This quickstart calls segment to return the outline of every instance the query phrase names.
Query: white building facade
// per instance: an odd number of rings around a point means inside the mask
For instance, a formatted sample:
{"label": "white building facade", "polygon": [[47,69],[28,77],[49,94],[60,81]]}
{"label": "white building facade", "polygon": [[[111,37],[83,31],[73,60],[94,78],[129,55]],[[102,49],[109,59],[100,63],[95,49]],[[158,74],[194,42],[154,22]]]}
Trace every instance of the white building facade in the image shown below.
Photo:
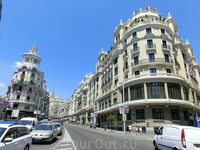
{"label": "white building facade", "polygon": [[119,113],[119,108],[124,106],[129,108],[129,111],[126,115],[126,123],[125,130],[127,130],[128,125],[139,126],[143,127],[143,132],[154,132],[160,125],[167,124],[176,124],[196,126],[195,116],[200,116],[200,68],[194,55],[192,46],[187,40],[184,43],[178,33],[178,25],[169,13],[164,19],[154,8],[148,7],[144,10],[136,11],[133,15],[133,17],[124,22],[120,21],[120,23],[114,32],[114,44],[109,51],[102,51],[98,57],[98,62],[96,66],[96,74],[85,84],[88,86],[82,86],[77,91],[85,91],[86,99],[87,104],[95,99],[91,110],[89,105],[85,108],[78,105],[74,105],[80,96],[73,97],[72,107],[74,111],[68,116],[79,115],[84,111],[86,115],[94,112],[98,114],[98,116],[94,118],[94,122],[101,126],[109,123],[106,118],[110,115],[115,115],[115,120],[112,126],[113,129],[124,130],[122,118],[122,114]]}
{"label": "white building facade", "polygon": [[23,60],[20,65],[19,63],[18,69],[14,72],[12,80],[8,88],[7,95],[7,100],[8,102],[12,102],[14,103],[13,108],[7,108],[7,111],[6,118],[10,118],[12,113],[12,110],[19,110],[19,118],[23,117],[32,116],[30,117],[36,116],[35,111],[37,110],[46,115],[48,115],[48,105],[49,107],[48,100],[48,92],[46,88],[46,79],[44,78],[44,74],[40,69],[40,63],[42,59],[42,58],[35,53],[38,51],[38,47],[34,46],[30,46],[30,50],[28,53],[24,53],[23,56]]}

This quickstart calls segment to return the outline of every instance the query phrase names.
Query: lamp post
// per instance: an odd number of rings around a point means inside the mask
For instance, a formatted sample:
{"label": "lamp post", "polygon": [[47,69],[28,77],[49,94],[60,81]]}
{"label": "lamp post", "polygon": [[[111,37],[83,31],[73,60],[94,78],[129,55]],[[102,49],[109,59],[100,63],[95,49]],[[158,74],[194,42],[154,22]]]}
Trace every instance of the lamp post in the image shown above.
{"label": "lamp post", "polygon": [[44,97],[39,97],[39,102],[37,107],[36,118],[38,117],[38,112],[40,103],[40,99]]}
{"label": "lamp post", "polygon": [[[122,82],[123,94],[123,116],[125,113],[125,105],[124,101],[125,101],[124,88],[124,82]],[[123,125],[124,123],[124,135],[125,133],[125,119]]]}
{"label": "lamp post", "polygon": [[[126,115],[125,114],[125,102],[124,104],[125,99],[124,88],[124,82],[122,82],[118,84],[122,84],[122,93],[123,107],[123,112],[122,116]],[[125,133],[125,119],[123,122],[124,130],[124,135]],[[122,118],[122,120],[123,120],[123,119]]]}

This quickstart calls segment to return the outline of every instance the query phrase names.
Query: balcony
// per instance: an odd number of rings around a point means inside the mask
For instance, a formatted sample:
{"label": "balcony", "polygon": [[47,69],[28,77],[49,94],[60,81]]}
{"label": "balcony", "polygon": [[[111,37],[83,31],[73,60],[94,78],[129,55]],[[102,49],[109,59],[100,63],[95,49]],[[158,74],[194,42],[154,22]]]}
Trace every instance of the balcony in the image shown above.
{"label": "balcony", "polygon": [[145,48],[146,46],[146,50],[149,50],[156,49],[156,44],[146,44]]}
{"label": "balcony", "polygon": [[22,92],[22,90],[17,90],[16,92],[17,94],[21,94]]}
{"label": "balcony", "polygon": [[173,53],[176,57],[178,54],[178,53],[176,49],[174,47],[173,49]]}
{"label": "balcony", "polygon": [[124,59],[128,58],[128,54],[124,54],[123,56],[123,60]]}
{"label": "balcony", "polygon": [[18,80],[18,83],[27,84],[33,85],[36,84],[32,81],[26,81]]}
{"label": "balcony", "polygon": [[175,60],[175,65],[176,69],[180,70],[180,68],[181,68],[179,63],[176,61]]}
{"label": "balcony", "polygon": [[132,54],[138,52],[139,52],[139,47],[136,47],[132,49],[131,52]]}
{"label": "balcony", "polygon": [[172,48],[168,45],[164,44],[162,44],[162,49],[165,50],[170,50]]}
{"label": "balcony", "polygon": [[123,69],[123,71],[125,71],[129,69],[129,66],[125,66]]}
{"label": "balcony", "polygon": [[169,64],[173,65],[173,60],[171,59],[159,58],[156,58],[152,59],[145,59],[134,62],[131,63],[132,68],[133,67],[139,65],[143,65],[144,64],[145,65],[150,63],[153,64],[157,64],[155,63],[159,64],[157,63],[161,64],[161,63],[165,64]]}

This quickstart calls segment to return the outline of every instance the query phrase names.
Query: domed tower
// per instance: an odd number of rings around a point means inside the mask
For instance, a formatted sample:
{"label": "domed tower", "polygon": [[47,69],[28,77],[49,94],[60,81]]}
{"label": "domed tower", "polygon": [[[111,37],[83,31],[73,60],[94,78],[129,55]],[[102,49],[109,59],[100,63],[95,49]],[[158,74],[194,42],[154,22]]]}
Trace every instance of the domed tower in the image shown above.
{"label": "domed tower", "polygon": [[18,63],[18,70],[15,71],[13,77],[12,81],[8,89],[8,101],[10,102],[14,102],[13,108],[8,108],[10,109],[7,111],[7,115],[11,115],[12,112],[10,110],[20,110],[19,117],[28,116],[34,116],[34,111],[39,109],[42,113],[44,111],[43,107],[45,106],[48,95],[46,88],[46,80],[44,77],[44,73],[40,71],[40,63],[42,59],[42,58],[35,53],[38,51],[38,47],[34,46],[30,46],[30,49],[28,53],[24,53],[23,55],[23,59],[21,63]]}

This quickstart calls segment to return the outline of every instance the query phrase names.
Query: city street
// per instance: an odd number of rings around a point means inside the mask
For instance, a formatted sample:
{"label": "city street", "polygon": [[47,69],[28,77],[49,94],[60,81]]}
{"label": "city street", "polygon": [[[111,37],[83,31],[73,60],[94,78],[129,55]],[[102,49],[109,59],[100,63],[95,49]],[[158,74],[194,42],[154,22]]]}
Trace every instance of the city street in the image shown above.
{"label": "city street", "polygon": [[[95,150],[99,149],[108,150],[114,150],[119,149],[128,150],[132,149],[141,150],[153,150],[154,148],[152,143],[153,135],[143,134],[143,136],[136,136],[135,133],[129,135],[126,133],[125,135],[123,131],[112,131],[109,129],[105,130],[100,128],[95,129],[84,126],[72,124],[66,124],[64,125],[66,129],[62,136],[58,136],[58,140],[54,141],[52,144],[46,143],[35,143],[31,145],[31,150],[43,149],[44,150],[69,150],[67,149],[76,150]],[[75,145],[75,147],[72,146]]]}

